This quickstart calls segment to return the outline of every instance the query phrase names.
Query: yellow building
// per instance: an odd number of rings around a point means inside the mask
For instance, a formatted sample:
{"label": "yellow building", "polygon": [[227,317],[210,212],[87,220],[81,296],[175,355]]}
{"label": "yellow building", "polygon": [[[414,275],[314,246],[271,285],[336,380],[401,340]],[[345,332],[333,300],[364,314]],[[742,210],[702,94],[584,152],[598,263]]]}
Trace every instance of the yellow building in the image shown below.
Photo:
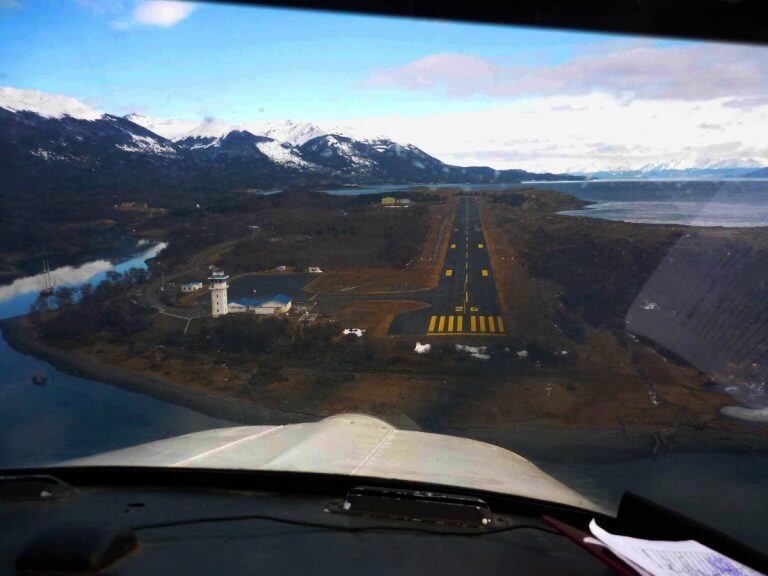
{"label": "yellow building", "polygon": [[396,204],[396,200],[395,198],[390,196],[386,196],[381,199],[381,204],[387,206],[391,206]]}

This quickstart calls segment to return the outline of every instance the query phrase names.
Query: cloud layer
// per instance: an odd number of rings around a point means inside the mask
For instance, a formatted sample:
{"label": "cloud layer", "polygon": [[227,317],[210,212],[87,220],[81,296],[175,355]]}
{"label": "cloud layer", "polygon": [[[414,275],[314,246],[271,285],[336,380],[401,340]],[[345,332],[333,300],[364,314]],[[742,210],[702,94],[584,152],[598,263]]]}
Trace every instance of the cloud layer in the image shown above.
{"label": "cloud layer", "polygon": [[768,104],[746,108],[728,107],[729,97],[700,102],[681,100],[639,100],[628,102],[605,92],[584,95],[541,97],[517,100],[484,110],[413,117],[399,116],[375,117],[347,121],[373,132],[382,132],[399,141],[412,143],[448,162],[463,165],[488,165],[498,168],[522,168],[539,171],[591,171],[638,168],[663,164],[675,168],[768,165],[768,141],[763,134],[768,122]]}
{"label": "cloud layer", "polygon": [[574,95],[602,92],[627,100],[640,99],[669,99],[695,101],[729,97],[735,106],[749,106],[753,98],[763,98],[768,89],[768,49],[760,47],[716,44],[688,44],[665,46],[646,42],[612,44],[610,48],[577,55],[562,63],[552,66],[506,66],[503,61],[493,61],[468,54],[450,53],[434,54],[398,67],[377,71],[364,82],[365,86],[375,88],[402,88],[410,90],[434,90],[453,96],[482,95],[503,98],[531,96]]}
{"label": "cloud layer", "polygon": [[[191,2],[172,0],[149,0],[137,3],[133,8],[129,16],[121,18],[112,22],[113,26],[120,29],[125,29],[138,26],[151,26],[165,28],[170,28],[188,17],[197,6]],[[122,8],[122,3],[112,2],[110,11],[116,11]],[[93,0],[78,0],[82,4],[90,4]],[[104,9],[98,9],[103,13]]]}

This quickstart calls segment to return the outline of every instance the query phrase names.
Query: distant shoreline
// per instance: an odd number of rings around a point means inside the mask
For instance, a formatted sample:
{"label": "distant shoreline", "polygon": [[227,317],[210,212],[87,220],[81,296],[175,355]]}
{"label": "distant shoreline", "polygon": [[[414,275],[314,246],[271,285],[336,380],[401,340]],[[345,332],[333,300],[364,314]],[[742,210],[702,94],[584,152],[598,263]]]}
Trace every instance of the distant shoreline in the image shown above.
{"label": "distant shoreline", "polygon": [[[661,456],[665,454],[728,452],[768,456],[768,450],[760,437],[749,433],[748,425],[743,431],[713,429],[695,429],[689,426],[679,426],[662,434],[652,429],[640,429],[630,433],[612,428],[580,428],[563,426],[554,422],[512,422],[508,426],[429,429],[422,431],[471,438],[503,447],[535,462],[604,464]],[[267,410],[235,398],[227,398],[183,387],[163,379],[97,363],[75,351],[57,349],[40,342],[32,332],[25,317],[0,321],[0,330],[10,346],[18,351],[41,359],[67,373],[153,397],[159,400],[188,408],[213,417],[232,421],[233,425],[289,424],[319,420],[326,415]],[[405,429],[420,429],[411,420],[392,414],[373,414]]]}

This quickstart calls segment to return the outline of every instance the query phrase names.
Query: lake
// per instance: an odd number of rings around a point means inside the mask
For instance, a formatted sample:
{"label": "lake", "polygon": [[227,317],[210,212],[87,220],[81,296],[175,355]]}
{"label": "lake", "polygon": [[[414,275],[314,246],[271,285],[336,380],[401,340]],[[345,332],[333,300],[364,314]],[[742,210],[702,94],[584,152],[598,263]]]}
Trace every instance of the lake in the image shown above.
{"label": "lake", "polygon": [[[103,383],[73,376],[58,370],[45,361],[14,351],[0,335],[0,365],[4,373],[0,386],[0,467],[43,465],[200,430],[233,425],[227,421],[213,418],[179,406]],[[146,260],[155,256],[166,246],[162,243],[136,241],[133,255],[117,259],[102,258],[72,266],[61,266],[51,271],[52,280],[59,286],[77,287],[85,283],[99,283],[110,269],[121,272],[134,267],[146,267]],[[42,274],[21,278],[0,287],[0,319],[26,314],[36,298],[42,282]],[[32,383],[32,376],[39,373],[47,374],[46,385],[37,386]]]}

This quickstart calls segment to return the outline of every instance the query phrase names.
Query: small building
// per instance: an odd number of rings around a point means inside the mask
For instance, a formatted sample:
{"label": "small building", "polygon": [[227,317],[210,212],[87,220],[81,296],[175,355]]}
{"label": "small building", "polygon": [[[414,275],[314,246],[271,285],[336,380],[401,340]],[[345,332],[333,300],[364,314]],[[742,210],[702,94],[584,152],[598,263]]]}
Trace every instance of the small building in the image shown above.
{"label": "small building", "polygon": [[203,283],[200,281],[195,281],[187,283],[181,285],[181,291],[185,293],[189,293],[194,292],[203,288]]}
{"label": "small building", "polygon": [[241,298],[228,303],[228,309],[229,313],[250,313],[258,315],[281,315],[285,314],[291,309],[292,301],[291,297],[283,294],[276,294],[266,298]]}
{"label": "small building", "polygon": [[322,271],[319,267],[311,266],[306,269],[307,273],[318,274],[322,273]]}
{"label": "small building", "polygon": [[396,200],[396,204],[400,206],[407,206],[411,205],[412,201],[408,198],[400,198]]}
{"label": "small building", "polygon": [[279,265],[274,269],[278,272],[283,272],[287,271],[287,266],[285,265]]}
{"label": "small building", "polygon": [[395,205],[397,201],[394,197],[390,196],[384,196],[386,197],[382,197],[381,202],[382,205],[387,206],[391,206]]}

